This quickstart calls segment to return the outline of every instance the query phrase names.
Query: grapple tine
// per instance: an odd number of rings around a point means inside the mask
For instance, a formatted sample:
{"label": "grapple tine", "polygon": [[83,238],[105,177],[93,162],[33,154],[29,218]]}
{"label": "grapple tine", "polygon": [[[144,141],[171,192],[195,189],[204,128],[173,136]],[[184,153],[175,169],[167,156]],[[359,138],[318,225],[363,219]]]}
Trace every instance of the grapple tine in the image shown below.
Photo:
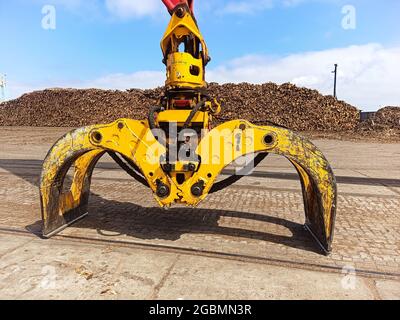
{"label": "grapple tine", "polygon": [[[201,166],[199,170],[188,183],[189,186],[197,181],[202,181],[204,186],[203,196],[199,198],[192,197],[189,192],[185,193],[183,198],[187,203],[196,204],[205,198],[212,188],[218,176],[224,168],[238,158],[247,154],[258,153],[272,153],[284,156],[294,165],[300,177],[302,187],[306,220],[305,226],[311,233],[326,253],[330,252],[331,248],[336,210],[337,192],[335,176],[328,162],[320,150],[307,139],[287,129],[274,126],[256,126],[244,120],[234,120],[223,124],[215,128],[201,140],[197,150],[198,154],[203,161],[208,161],[206,165]],[[225,141],[219,147],[215,147],[215,143],[221,140]]]}
{"label": "grapple tine", "polygon": [[[107,152],[120,154],[137,167],[144,176],[149,187],[156,192],[160,180],[172,191],[175,190],[175,186],[169,185],[169,181],[161,168],[155,151],[149,150],[149,146],[155,146],[154,150],[158,150],[162,154],[165,149],[160,145],[144,122],[126,119],[121,119],[108,125],[90,126],[75,130],[62,137],[50,150],[44,162],[40,183],[40,192],[43,226],[43,233],[44,237],[50,237],[87,214],[87,210],[90,191],[90,187],[93,170],[99,159]],[[66,175],[72,166],[74,170],[71,187],[66,190]],[[160,205],[175,200],[167,198],[158,200]],[[176,195],[172,192],[170,198]]]}
{"label": "grapple tine", "polygon": [[[297,163],[293,160],[290,160],[299,174],[302,188],[305,213],[306,218],[305,227],[312,235],[327,255],[331,251],[331,247],[333,238],[333,234],[336,211],[337,191],[335,178],[331,169],[329,166],[324,168],[319,169],[319,173],[313,172],[313,168],[304,169]],[[328,173],[323,177],[324,173]],[[328,188],[325,187],[329,184]]]}
{"label": "grapple tine", "polygon": [[331,251],[336,214],[337,192],[336,178],[330,165],[323,153],[312,143],[306,138],[286,129],[274,129],[277,144],[274,148],[276,153],[286,157],[295,167],[299,175],[302,187],[305,216],[306,217],[305,226],[325,252],[327,254]]}
{"label": "grapple tine", "polygon": [[[43,228],[43,236],[49,237],[86,215],[90,189],[90,183],[93,170],[97,162],[104,153],[101,149],[95,150],[88,142],[87,136],[92,127],[87,127],[79,129],[67,134],[56,143],[50,151],[45,159],[42,173],[40,181],[40,193],[42,210]],[[71,186],[69,190],[65,190],[64,185],[66,182],[66,175],[68,171],[73,165],[74,173]]]}

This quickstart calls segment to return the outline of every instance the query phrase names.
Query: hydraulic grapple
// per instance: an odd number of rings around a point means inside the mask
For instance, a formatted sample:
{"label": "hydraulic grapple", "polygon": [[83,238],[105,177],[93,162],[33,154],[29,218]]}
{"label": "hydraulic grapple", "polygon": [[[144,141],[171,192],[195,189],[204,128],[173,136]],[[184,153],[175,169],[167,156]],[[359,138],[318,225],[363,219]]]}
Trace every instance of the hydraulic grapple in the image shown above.
{"label": "hydraulic grapple", "polygon": [[[198,28],[193,12],[193,0],[163,0],[171,15],[171,20],[161,43],[167,79],[165,85],[165,91],[158,104],[149,111],[148,120],[121,119],[109,124],[87,126],[68,133],[53,146],[45,160],[40,185],[44,237],[50,237],[87,214],[92,173],[98,160],[107,153],[136,180],[151,189],[158,204],[165,208],[177,203],[196,206],[210,194],[226,187],[238,180],[241,176],[233,176],[221,181],[215,181],[225,167],[246,156],[252,158],[245,167],[256,166],[269,152],[286,157],[292,163],[299,174],[303,192],[306,221],[305,225],[326,253],[331,250],[335,216],[337,195],[335,177],[328,162],[322,153],[307,139],[285,128],[276,125],[266,126],[256,126],[244,120],[234,120],[212,128],[212,117],[220,112],[221,106],[219,101],[208,96],[205,78],[205,67],[210,60],[206,44]],[[66,188],[66,174],[71,167],[75,170],[71,185]]]}

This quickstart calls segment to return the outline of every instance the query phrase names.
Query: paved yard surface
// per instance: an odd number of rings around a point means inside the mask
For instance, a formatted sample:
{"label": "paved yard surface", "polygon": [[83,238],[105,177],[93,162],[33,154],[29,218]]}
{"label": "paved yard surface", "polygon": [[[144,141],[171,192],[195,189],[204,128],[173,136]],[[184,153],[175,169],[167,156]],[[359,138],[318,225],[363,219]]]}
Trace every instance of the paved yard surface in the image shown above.
{"label": "paved yard surface", "polygon": [[253,175],[222,191],[212,195],[196,209],[177,207],[166,211],[157,207],[150,192],[129,177],[106,157],[100,162],[94,174],[89,216],[50,240],[42,240],[38,235],[41,229],[38,181],[42,161],[53,142],[68,129],[62,128],[4,128],[0,129],[0,284],[0,299],[88,298],[101,299],[209,299],[329,299],[400,299],[400,144],[387,144],[322,140],[315,141],[331,162],[338,180],[339,195],[333,254],[327,257],[322,254],[310,236],[303,228],[304,216],[300,184],[295,171],[284,158],[269,156]]}

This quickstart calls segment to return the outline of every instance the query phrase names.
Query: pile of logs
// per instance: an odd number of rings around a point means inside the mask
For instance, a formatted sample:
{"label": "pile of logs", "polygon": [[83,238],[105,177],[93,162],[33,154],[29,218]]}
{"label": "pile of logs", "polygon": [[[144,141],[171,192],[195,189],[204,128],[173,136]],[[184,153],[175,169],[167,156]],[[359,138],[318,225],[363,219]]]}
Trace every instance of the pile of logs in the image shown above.
{"label": "pile of logs", "polygon": [[[360,113],[358,109],[342,101],[337,100],[331,96],[323,96],[318,91],[297,87],[291,84],[278,85],[271,83],[256,85],[246,83],[219,85],[212,82],[209,86],[209,95],[224,100],[223,112],[214,120],[218,123],[233,119],[246,119],[256,124],[266,124],[275,123],[299,131],[318,131],[333,132],[357,130],[359,125]],[[162,87],[151,90],[143,90],[133,89],[125,91],[90,89],[85,90],[71,89],[50,89],[26,94],[15,100],[10,101],[0,104],[0,126],[53,126],[76,127],[92,124],[111,122],[119,118],[126,117],[137,119],[146,119],[149,107],[155,104],[163,91]],[[382,117],[392,120],[393,116],[385,112]]]}
{"label": "pile of logs", "polygon": [[400,129],[400,107],[387,107],[380,109],[376,114],[374,120],[374,122],[378,124],[387,126],[394,129],[396,128]]}
{"label": "pile of logs", "polygon": [[357,129],[358,133],[379,132],[384,132],[385,134],[396,135],[400,134],[400,107],[386,107],[379,110],[372,118],[365,121],[360,124]]}
{"label": "pile of logs", "polygon": [[273,83],[269,83],[258,85],[244,83],[242,84],[225,84],[223,85],[211,84],[209,90],[212,96],[216,96],[225,100],[225,107],[222,113],[216,120],[223,121],[240,118],[246,119],[257,124],[264,124],[275,123],[299,131],[343,131],[354,130],[357,126],[359,122],[360,114],[358,109],[342,101],[338,101],[332,96],[323,96],[317,91],[304,88],[299,88],[292,84],[277,85]]}

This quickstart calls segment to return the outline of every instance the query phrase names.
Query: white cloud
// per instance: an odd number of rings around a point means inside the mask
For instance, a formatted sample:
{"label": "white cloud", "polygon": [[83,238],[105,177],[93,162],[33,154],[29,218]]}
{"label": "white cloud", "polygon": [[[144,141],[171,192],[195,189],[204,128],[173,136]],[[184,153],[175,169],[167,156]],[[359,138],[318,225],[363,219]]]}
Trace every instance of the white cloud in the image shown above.
{"label": "white cloud", "polygon": [[81,81],[58,81],[50,83],[40,83],[32,84],[19,82],[8,78],[6,91],[6,95],[10,100],[18,97],[25,93],[48,88],[77,88],[86,89],[91,88],[108,89],[123,90],[133,88],[149,89],[164,85],[165,78],[165,71],[140,71],[129,74],[120,73],[107,75],[93,80]]}
{"label": "white cloud", "polygon": [[[277,58],[267,56],[251,55],[235,59],[217,67],[210,67],[207,71],[207,80],[221,83],[238,82],[261,83],[272,81],[278,83],[291,82],[295,84],[319,90],[322,94],[333,94],[333,77],[332,72],[334,63],[339,63],[338,82],[338,97],[364,110],[375,110],[382,106],[391,105],[400,105],[400,47],[386,48],[378,44],[367,44],[364,45],[295,54]],[[25,92],[48,87],[68,87],[89,88],[93,87],[106,89],[151,88],[163,85],[165,78],[165,71],[142,71],[129,74],[113,74],[91,81],[56,83],[30,86],[9,81],[9,92],[11,97],[16,97]]]}
{"label": "white cloud", "polygon": [[101,88],[108,89],[106,88],[118,89],[122,90],[132,88],[137,88],[148,89],[157,87],[163,85],[165,80],[166,75],[164,71],[140,71],[130,74],[113,74],[102,77],[93,81],[89,81],[83,84],[84,87],[92,87]]}
{"label": "white cloud", "polygon": [[248,56],[234,60],[209,71],[208,76],[210,80],[222,83],[229,82],[239,82],[262,83],[270,81],[280,83],[291,82],[297,85],[316,89],[325,94],[333,94],[333,76],[331,72],[335,63],[339,63],[338,80],[338,97],[365,110],[376,110],[379,106],[390,105],[400,105],[400,59],[400,47],[386,48],[378,44],[365,45],[296,54],[280,58],[273,58],[262,56]]}
{"label": "white cloud", "polygon": [[161,2],[162,1],[156,0],[106,0],[106,6],[109,11],[114,15],[121,18],[140,18],[146,16],[154,16],[160,13],[164,7]]}

